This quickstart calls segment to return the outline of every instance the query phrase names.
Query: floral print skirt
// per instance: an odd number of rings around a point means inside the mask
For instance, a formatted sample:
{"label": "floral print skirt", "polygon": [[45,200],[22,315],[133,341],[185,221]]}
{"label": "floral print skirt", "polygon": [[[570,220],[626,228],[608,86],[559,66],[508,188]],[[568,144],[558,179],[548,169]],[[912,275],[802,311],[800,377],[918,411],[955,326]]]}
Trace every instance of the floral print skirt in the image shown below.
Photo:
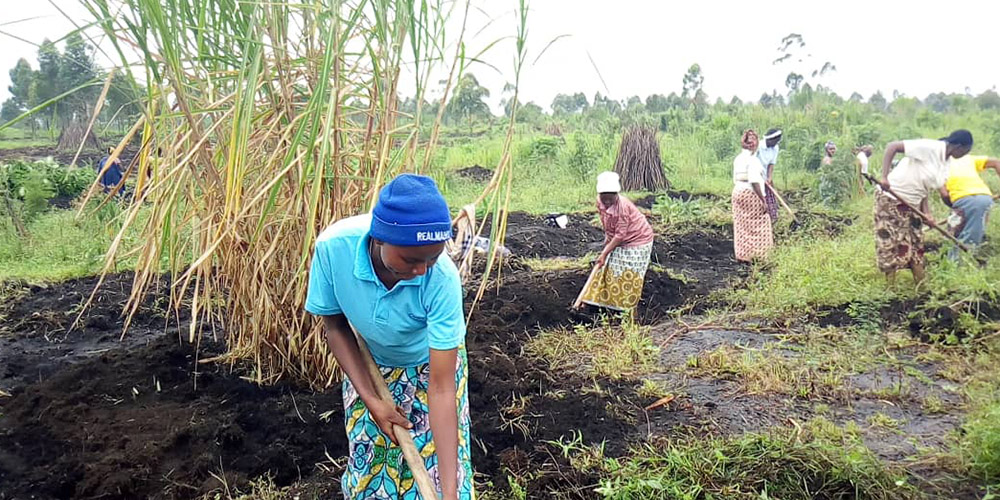
{"label": "floral print skirt", "polygon": [[880,271],[885,273],[912,267],[913,264],[924,264],[924,249],[922,228],[923,220],[911,210],[890,195],[876,190],[874,209],[874,217],[877,265]]}
{"label": "floral print skirt", "polygon": [[[343,390],[346,429],[349,441],[348,463],[340,485],[346,500],[395,500],[399,499],[416,500],[420,498],[413,476],[403,457],[402,451],[380,429],[348,379],[344,379]],[[440,492],[439,467],[431,432],[428,399],[430,372],[429,363],[413,367],[379,367],[397,405],[403,408],[413,426],[411,433],[427,469]],[[467,353],[464,346],[459,349],[456,376],[458,423],[458,491],[460,500],[475,499],[470,448],[470,419],[468,397]]]}
{"label": "floral print skirt", "polygon": [[584,293],[583,302],[592,305],[619,311],[626,311],[634,309],[642,295],[645,274],[650,262],[653,243],[629,247],[618,247],[608,256],[606,264],[592,280],[590,285]]}

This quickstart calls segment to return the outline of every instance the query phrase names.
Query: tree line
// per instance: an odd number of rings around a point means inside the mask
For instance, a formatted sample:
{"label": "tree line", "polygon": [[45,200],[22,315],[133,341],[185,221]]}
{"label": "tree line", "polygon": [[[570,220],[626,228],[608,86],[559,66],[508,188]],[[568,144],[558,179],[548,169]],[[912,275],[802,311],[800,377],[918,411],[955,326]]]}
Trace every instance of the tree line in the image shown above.
{"label": "tree line", "polygon": [[[77,31],[66,37],[63,51],[52,40],[46,39],[40,44],[34,66],[25,58],[21,58],[9,72],[11,83],[8,87],[11,96],[0,105],[0,124],[15,120],[29,112],[30,116],[22,119],[23,125],[35,137],[40,133],[47,133],[54,138],[58,132],[61,137],[69,129],[78,129],[90,119],[107,73],[95,63],[91,47]],[[109,88],[99,121],[107,126],[114,126],[119,131],[133,121],[140,111],[139,100],[140,91],[122,73],[116,73]],[[75,137],[77,146],[82,137]]]}

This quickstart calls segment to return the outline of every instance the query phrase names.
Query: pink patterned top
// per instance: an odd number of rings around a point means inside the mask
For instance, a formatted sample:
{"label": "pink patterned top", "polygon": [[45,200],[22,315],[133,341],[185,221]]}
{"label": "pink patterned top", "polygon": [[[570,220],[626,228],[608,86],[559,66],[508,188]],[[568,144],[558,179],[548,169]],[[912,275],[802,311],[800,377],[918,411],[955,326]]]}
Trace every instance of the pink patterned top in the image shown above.
{"label": "pink patterned top", "polygon": [[605,208],[598,197],[597,206],[605,233],[605,244],[615,237],[621,237],[623,241],[621,246],[626,247],[640,246],[652,243],[654,239],[654,232],[646,218],[630,200],[619,194],[617,203]]}

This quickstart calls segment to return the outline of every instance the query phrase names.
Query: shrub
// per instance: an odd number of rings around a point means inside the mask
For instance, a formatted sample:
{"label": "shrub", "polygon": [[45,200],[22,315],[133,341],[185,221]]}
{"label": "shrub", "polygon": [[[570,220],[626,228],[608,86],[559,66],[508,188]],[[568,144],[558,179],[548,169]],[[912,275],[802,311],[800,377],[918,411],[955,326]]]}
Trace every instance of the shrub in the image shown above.
{"label": "shrub", "polygon": [[550,161],[556,158],[564,142],[561,137],[539,136],[534,139],[529,143],[526,154],[527,158],[532,161]]}
{"label": "shrub", "polygon": [[973,472],[988,481],[994,482],[1000,479],[1000,400],[991,403],[973,413],[964,425],[965,437],[963,445],[965,455]]}
{"label": "shrub", "polygon": [[595,147],[593,147],[587,137],[578,132],[573,134],[572,139],[572,149],[566,161],[569,168],[581,181],[588,182],[593,177],[596,172],[596,168],[599,155]]}

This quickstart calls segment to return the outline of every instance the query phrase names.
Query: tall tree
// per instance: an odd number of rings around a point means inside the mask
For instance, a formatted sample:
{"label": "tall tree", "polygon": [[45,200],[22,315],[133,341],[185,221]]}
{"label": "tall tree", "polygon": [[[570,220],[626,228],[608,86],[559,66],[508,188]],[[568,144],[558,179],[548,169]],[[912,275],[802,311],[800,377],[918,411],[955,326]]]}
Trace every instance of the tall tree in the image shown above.
{"label": "tall tree", "polygon": [[985,91],[975,98],[976,105],[983,110],[993,110],[1000,109],[1000,96],[993,88]]}
{"label": "tall tree", "polygon": [[26,58],[19,59],[14,68],[9,71],[10,79],[12,83],[8,88],[8,90],[19,107],[26,109],[29,103],[31,86],[34,78],[34,72]]}
{"label": "tall tree", "polygon": [[503,96],[500,102],[501,107],[503,107],[505,116],[510,117],[513,110],[516,107],[520,108],[521,104],[519,100],[515,99],[514,95],[515,87],[513,84],[508,82],[503,86],[502,93]]}
{"label": "tall tree", "polygon": [[661,94],[652,94],[646,98],[646,106],[647,110],[653,113],[657,113],[664,112],[670,109],[670,104],[667,98]]}
{"label": "tall tree", "polygon": [[[8,88],[11,96],[3,105],[0,115],[2,115],[3,121],[9,121],[19,116],[28,110],[31,98],[31,89],[35,76],[29,62],[22,57],[9,72],[11,84]],[[34,120],[28,120],[30,126],[32,131],[32,137],[35,133],[35,124]]]}
{"label": "tall tree", "polygon": [[[78,147],[81,142],[95,148],[100,147],[92,131],[88,133],[86,123],[98,92],[98,87],[88,87],[76,91],[64,98],[62,102],[60,118],[62,129],[57,144],[58,149],[72,150]],[[58,92],[63,93],[68,92],[96,79],[97,71],[95,64],[89,53],[90,48],[78,31],[67,36],[66,47],[59,62],[58,79]]]}
{"label": "tall tree", "polygon": [[690,66],[683,79],[683,91],[681,96],[686,99],[695,99],[701,90],[704,82],[704,76],[702,75],[700,65],[696,63]]}
{"label": "tall tree", "polygon": [[22,114],[22,112],[14,98],[9,98],[0,105],[0,123],[6,123],[16,118]]}
{"label": "tall tree", "polygon": [[829,61],[819,64],[815,62],[812,54],[807,51],[805,41],[801,34],[791,33],[783,37],[777,49],[778,57],[772,61],[772,65],[780,65],[784,67],[790,67],[790,72],[784,84],[789,88],[789,95],[794,94],[808,79],[803,75],[809,75],[814,85],[818,85],[820,80],[826,75],[837,70],[836,65]]}
{"label": "tall tree", "polygon": [[596,92],[593,98],[593,102],[590,109],[598,110],[602,110],[606,112],[610,115],[616,115],[621,112],[622,107],[620,102],[609,97],[603,96],[600,92]]}
{"label": "tall tree", "polygon": [[887,107],[887,101],[880,91],[878,91],[870,97],[868,103],[880,110],[885,110]]}
{"label": "tall tree", "polygon": [[529,102],[520,105],[518,109],[518,122],[536,125],[541,125],[545,118],[544,110],[539,106],[533,102]]}
{"label": "tall tree", "polygon": [[[141,105],[143,92],[143,88],[134,86],[122,72],[117,72],[112,79],[102,113],[103,120],[107,123],[113,120],[121,131],[123,125],[132,124],[142,111]],[[416,109],[416,100],[408,96],[400,105],[399,109],[404,112],[415,113]],[[407,107],[412,105],[412,110],[407,111]]]}
{"label": "tall tree", "polygon": [[464,119],[468,122],[471,131],[473,119],[477,117],[487,117],[491,116],[489,107],[483,99],[490,96],[489,90],[481,86],[475,76],[471,73],[466,73],[461,78],[456,86],[454,95],[448,106],[453,117]]}
{"label": "tall tree", "polygon": [[589,106],[586,96],[581,92],[572,95],[562,94],[557,94],[553,100],[551,106],[554,114],[573,114],[585,111]]}
{"label": "tall tree", "polygon": [[795,94],[800,88],[804,80],[804,76],[794,72],[790,72],[786,78],[785,85],[788,89],[790,95]]}
{"label": "tall tree", "polygon": [[[35,74],[35,79],[32,88],[29,106],[33,107],[48,101],[59,95],[59,78],[61,54],[55,44],[46,38],[39,47],[38,56],[39,69]],[[58,105],[44,109],[39,115],[48,122],[57,112]]]}
{"label": "tall tree", "polygon": [[[66,92],[92,81],[97,77],[97,71],[95,63],[89,53],[90,48],[79,33],[76,32],[67,37],[66,48],[60,59],[58,78],[59,91]],[[71,113],[85,113],[92,104],[96,94],[97,88],[89,88],[74,93],[66,98],[66,104]]]}

